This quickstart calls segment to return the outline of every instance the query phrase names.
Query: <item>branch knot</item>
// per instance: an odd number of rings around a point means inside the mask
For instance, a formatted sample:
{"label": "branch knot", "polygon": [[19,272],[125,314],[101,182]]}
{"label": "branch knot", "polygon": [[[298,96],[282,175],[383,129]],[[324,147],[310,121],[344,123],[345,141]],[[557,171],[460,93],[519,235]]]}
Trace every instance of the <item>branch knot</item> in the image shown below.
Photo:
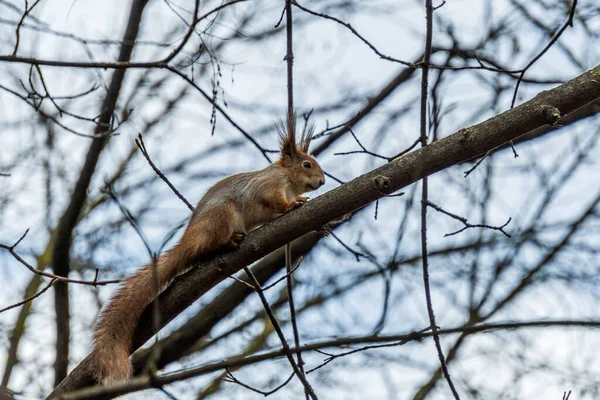
{"label": "branch knot", "polygon": [[541,109],[542,116],[547,123],[551,125],[554,125],[561,117],[561,113],[559,109],[553,106],[549,105],[543,105],[542,104]]}
{"label": "branch knot", "polygon": [[381,175],[377,175],[374,179],[375,187],[376,185],[377,189],[385,194],[388,194],[392,191],[390,190],[391,184],[391,179],[386,176]]}

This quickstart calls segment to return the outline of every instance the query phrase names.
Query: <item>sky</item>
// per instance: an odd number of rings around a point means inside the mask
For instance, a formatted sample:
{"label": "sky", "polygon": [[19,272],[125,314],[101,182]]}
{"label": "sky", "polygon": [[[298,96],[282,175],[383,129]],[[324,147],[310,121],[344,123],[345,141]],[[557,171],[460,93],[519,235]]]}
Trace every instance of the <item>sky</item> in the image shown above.
{"label": "sky", "polygon": [[[215,132],[211,134],[211,106],[191,89],[172,115],[162,121],[159,114],[165,98],[177,97],[185,83],[173,78],[157,89],[133,86],[142,72],[128,71],[123,98],[131,97],[132,116],[122,125],[104,153],[89,194],[93,198],[133,145],[133,140],[149,121],[158,117],[157,129],[144,139],[156,163],[167,168],[190,156],[194,161],[183,171],[169,176],[193,204],[217,180],[229,174],[263,168],[268,163],[253,146],[233,147],[241,135],[218,114]],[[431,201],[475,221],[484,219],[491,225],[501,225],[511,217],[510,232],[517,233],[537,217],[532,206],[541,202],[543,184],[530,169],[534,163],[547,171],[551,183],[581,150],[596,148],[597,120],[570,127],[536,141],[517,146],[518,158],[503,150],[465,181],[461,165],[431,178]],[[44,248],[49,233],[44,222],[57,223],[90,141],[58,128],[51,161],[58,178],[52,188],[50,212],[45,206],[44,145],[46,138],[28,124],[36,116],[29,105],[0,89],[1,167],[16,163],[9,178],[0,182],[4,195],[0,215],[0,243],[13,243],[27,228],[31,231],[18,249],[30,259]],[[294,35],[295,104],[301,113],[313,109],[318,131],[349,119],[403,67],[383,60],[339,23],[303,17]],[[282,32],[256,45],[249,40],[231,41],[219,54],[221,64],[207,62],[198,66],[221,75],[203,74],[198,84],[209,92],[218,78],[218,98],[235,120],[269,150],[277,147],[275,133],[269,128],[276,118],[285,114],[286,94],[285,38]],[[370,357],[345,361],[319,378],[316,388],[327,389],[327,379],[338,384],[328,388],[327,399],[357,398],[407,398],[426,376],[436,361],[433,344],[427,341],[395,356],[411,358],[417,367],[409,368]],[[457,40],[466,47],[476,47],[487,28],[508,15],[510,27],[519,33],[480,54],[498,58],[511,68],[521,68],[549,41],[517,14],[509,1],[493,0],[491,10],[480,0],[448,0],[437,12],[454,24]],[[416,60],[423,50],[425,21],[423,5],[418,1],[368,1],[335,12],[382,52],[403,60]],[[45,0],[31,14],[54,30],[88,39],[112,41],[121,39],[129,7],[121,1]],[[365,147],[389,156],[409,146],[418,136],[419,79],[417,74],[353,130]],[[362,334],[377,323],[382,296],[382,282],[372,282],[302,317],[307,341],[338,334],[341,325],[347,333]],[[443,106],[447,113],[440,128],[443,137],[510,108],[510,90],[485,112],[476,113],[480,106],[491,101],[489,72],[454,71],[443,85]],[[150,205],[152,212],[141,221],[143,232],[156,248],[167,232],[190,215],[188,211],[161,182],[141,184],[154,174],[140,157],[133,162],[120,188],[140,183],[142,189],[127,197],[127,206],[136,211]],[[398,225],[388,221],[398,221],[407,210],[408,198],[381,200],[375,222],[373,205],[338,233],[346,243],[361,244],[379,255],[392,253]],[[566,296],[572,303],[553,295],[561,287],[536,287],[498,319],[572,317],[597,318],[597,300],[586,291]],[[573,52],[582,65],[575,65],[555,46],[529,70],[527,77],[563,82],[598,64],[600,50],[587,39],[585,29],[578,25],[566,31],[560,42]],[[184,33],[179,17],[189,18],[190,2],[151,1],[143,16],[145,21],[133,59],[155,60],[165,56],[173,46],[158,46],[173,28],[177,39]],[[63,96],[100,86],[91,95],[73,103],[73,111],[94,117],[111,71],[42,68],[53,96]],[[592,158],[575,169],[567,184],[552,200],[551,211],[543,216],[544,225],[565,221],[579,214],[598,193],[593,190],[599,171],[597,163]],[[328,239],[309,260],[299,297],[314,295],[327,277],[362,272],[374,266],[353,261],[337,242]],[[422,289],[409,272],[393,279],[393,295],[397,298],[384,332],[407,332],[427,325]],[[114,240],[96,250],[90,260],[125,277],[147,261],[147,254],[131,227],[116,230]],[[90,290],[73,286],[72,367],[85,355],[100,299],[106,302],[113,289]],[[44,335],[29,335],[21,347],[20,358],[51,366],[54,354],[38,350],[54,343],[52,294],[48,293],[36,301],[30,330]],[[61,39],[24,28],[18,54],[58,60],[89,60],[85,46],[66,37]],[[347,136],[318,157],[321,166],[345,182],[386,162],[362,155],[339,156],[333,153],[357,150],[357,143]],[[567,360],[572,349],[555,345],[575,341],[590,347],[597,343],[589,331],[547,331],[535,333],[541,354]],[[7,288],[0,293],[0,305],[14,303],[32,276],[4,252],[0,254],[0,278]],[[50,387],[51,367],[40,371],[25,364],[12,375],[11,386],[34,397]],[[275,26],[282,8],[261,1],[236,4],[234,17],[259,8],[260,14],[242,32],[248,36]],[[500,391],[516,370],[509,356],[523,349],[509,334],[501,336],[507,359],[493,379],[487,373],[473,374],[472,379]],[[476,232],[444,239],[443,235],[461,226],[430,211],[429,241],[432,249],[467,242]],[[519,384],[519,393],[536,398],[561,398],[563,382],[545,382],[543,377],[533,375]],[[5,23],[20,18],[12,6],[23,7],[19,1],[0,0],[0,28],[8,39],[0,42],[0,54],[10,54],[14,48],[13,27]],[[437,320],[441,326],[455,326],[466,320],[459,307],[446,307],[450,294],[434,291],[434,303],[442,306]],[[95,214],[77,231],[88,238],[120,216],[114,204]],[[209,48],[217,46],[237,28],[231,18],[222,18],[204,39]],[[419,251],[418,217],[409,217],[401,254],[413,254]],[[14,76],[27,79],[28,66],[2,65],[0,85],[19,89]],[[483,199],[482,185],[491,168],[495,172],[486,215],[481,215],[474,199]],[[470,364],[457,364],[458,376],[468,376],[470,370],[495,370],[486,358],[473,356]],[[118,47],[90,44],[94,60],[114,60]],[[245,346],[238,336],[227,343],[232,347],[213,349],[208,356],[215,361]],[[546,17],[547,26],[556,27],[565,22],[565,13],[547,13],[538,2],[530,8]],[[502,340],[494,336],[467,347],[464,352],[494,351]],[[223,330],[258,308],[256,299],[250,299],[236,315],[216,330]],[[524,85],[520,89],[517,104],[556,84]],[[172,386],[183,399],[208,380],[201,378]],[[0,314],[1,344],[6,344],[8,330],[17,314],[16,310]],[[215,294],[208,294],[165,330],[176,328]],[[60,120],[79,131],[91,133],[90,125],[66,116]],[[433,46],[450,45],[437,19]],[[255,398],[249,392],[229,389],[216,398]],[[531,248],[520,261],[524,265],[541,257],[540,251]],[[563,265],[598,265],[596,259],[582,261],[565,257]],[[73,253],[82,257],[91,244],[75,240]],[[597,247],[600,231],[592,225],[587,242]],[[298,384],[272,397],[283,398],[300,393]],[[466,291],[458,287],[453,295],[457,304],[466,299]],[[254,380],[257,372],[249,369],[240,372],[241,379]],[[304,1],[307,8],[322,9],[324,2]],[[481,255],[481,265],[493,263],[495,254]],[[316,196],[339,185],[330,179]],[[265,367],[265,372],[286,366],[284,360]],[[451,275],[448,271],[431,276],[438,283]],[[403,117],[390,121],[390,114],[407,109]],[[514,80],[498,75],[497,79],[514,88]],[[600,29],[599,17],[587,29],[593,32]],[[440,389],[431,398],[447,398],[448,392]],[[153,82],[166,74],[159,70],[148,78]],[[562,232],[545,233],[549,243]],[[231,151],[215,151],[214,146],[231,146]],[[40,377],[34,385],[27,385],[31,375]],[[361,321],[352,321],[349,314],[361,316]],[[204,1],[202,11],[216,2]],[[440,53],[432,61],[444,62]],[[7,355],[0,349],[0,363]]]}

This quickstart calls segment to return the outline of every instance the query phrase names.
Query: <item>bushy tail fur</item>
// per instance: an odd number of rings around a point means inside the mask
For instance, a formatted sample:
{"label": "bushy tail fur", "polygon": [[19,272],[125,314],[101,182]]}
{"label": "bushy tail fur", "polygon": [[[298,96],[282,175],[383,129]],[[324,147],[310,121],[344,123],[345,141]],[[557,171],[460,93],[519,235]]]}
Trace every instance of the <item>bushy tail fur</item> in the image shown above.
{"label": "bushy tail fur", "polygon": [[[90,356],[92,361],[94,378],[99,382],[107,384],[127,380],[132,376],[132,368],[129,358],[132,348],[133,335],[144,309],[154,299],[152,264],[148,264],[126,280],[102,312],[94,333],[94,343]],[[157,270],[159,292],[163,290],[176,276],[188,269],[197,257],[210,253],[227,244],[233,233],[236,221],[241,219],[233,204],[227,202],[208,209],[197,208],[179,243],[158,259]]]}
{"label": "bushy tail fur", "polygon": [[[94,378],[99,382],[106,384],[111,384],[127,380],[132,377],[132,367],[129,358],[132,348],[133,333],[145,308],[154,298],[153,266],[151,262],[142,268],[123,283],[119,290],[102,312],[99,321],[96,326],[93,338],[94,342],[91,354]],[[177,275],[188,267],[190,260],[180,243],[157,260],[157,271],[159,292],[163,290]]]}

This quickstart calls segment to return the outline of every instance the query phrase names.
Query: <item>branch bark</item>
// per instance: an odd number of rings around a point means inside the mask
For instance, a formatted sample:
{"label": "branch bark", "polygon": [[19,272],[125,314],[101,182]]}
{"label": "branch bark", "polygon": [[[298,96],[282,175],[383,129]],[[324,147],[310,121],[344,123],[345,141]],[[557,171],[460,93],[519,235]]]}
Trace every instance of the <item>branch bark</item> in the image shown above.
{"label": "branch bark", "polygon": [[[600,98],[600,65],[562,85],[539,94],[531,100],[479,124],[458,131],[425,147],[407,154],[322,195],[293,211],[251,233],[237,251],[216,255],[177,279],[160,297],[161,319],[163,326],[216,285],[242,268],[310,231],[318,230],[329,221],[365,206],[376,200],[405,187],[425,177],[486,152],[542,126],[554,123],[555,113],[547,113],[549,106],[562,115],[566,115],[591,102]],[[87,358],[82,361],[48,398],[53,399],[68,391],[79,389],[91,383],[90,371],[92,367]],[[132,347],[137,348],[152,336],[150,304],[142,317],[134,336],[137,340]]]}

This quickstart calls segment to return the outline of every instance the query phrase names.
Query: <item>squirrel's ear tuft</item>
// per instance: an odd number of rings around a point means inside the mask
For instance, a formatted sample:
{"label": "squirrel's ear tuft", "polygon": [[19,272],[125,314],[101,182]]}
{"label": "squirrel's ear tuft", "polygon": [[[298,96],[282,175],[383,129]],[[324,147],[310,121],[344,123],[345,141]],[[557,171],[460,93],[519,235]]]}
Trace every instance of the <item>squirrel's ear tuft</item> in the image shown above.
{"label": "squirrel's ear tuft", "polygon": [[300,150],[305,153],[308,153],[309,147],[316,128],[315,123],[313,122],[306,121],[304,127],[300,143]]}
{"label": "squirrel's ear tuft", "polygon": [[298,149],[296,144],[295,131],[295,119],[292,119],[288,125],[283,119],[279,119],[276,124],[276,129],[278,133],[280,142],[281,155],[281,159],[286,163],[290,163],[297,158],[298,153]]}

